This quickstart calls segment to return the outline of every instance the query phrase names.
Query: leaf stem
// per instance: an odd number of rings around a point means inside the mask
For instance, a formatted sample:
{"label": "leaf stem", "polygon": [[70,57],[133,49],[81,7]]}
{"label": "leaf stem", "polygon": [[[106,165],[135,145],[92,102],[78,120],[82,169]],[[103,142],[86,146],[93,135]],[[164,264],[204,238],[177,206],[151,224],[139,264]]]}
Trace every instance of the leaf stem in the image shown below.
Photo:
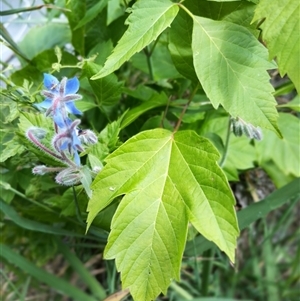
{"label": "leaf stem", "polygon": [[224,151],[221,159],[219,165],[220,167],[224,167],[223,166],[227,157],[228,151],[229,142],[230,138],[231,130],[231,124],[232,122],[230,116],[229,119],[227,131],[225,143]]}
{"label": "leaf stem", "polygon": [[179,4],[178,2],[178,6],[182,8],[182,9],[186,11],[187,14],[191,16],[192,19],[194,19],[194,15],[191,13],[193,12],[191,12],[183,5],[182,5],[181,1]]}
{"label": "leaf stem", "polygon": [[150,79],[152,82],[154,78],[153,75],[153,71],[152,60],[151,56],[152,52],[150,51],[149,50],[149,46],[146,46],[144,49],[144,53],[145,53],[148,67]]}
{"label": "leaf stem", "polygon": [[198,82],[195,88],[192,93],[191,93],[188,101],[185,105],[183,109],[176,125],[174,131],[175,133],[179,128],[180,126],[184,115],[189,105],[193,99],[199,87],[199,83]]}
{"label": "leaf stem", "polygon": [[161,128],[164,128],[164,121],[166,117],[166,115],[170,105],[172,95],[170,95],[170,98],[169,96],[168,100],[165,110],[164,110],[160,125]]}

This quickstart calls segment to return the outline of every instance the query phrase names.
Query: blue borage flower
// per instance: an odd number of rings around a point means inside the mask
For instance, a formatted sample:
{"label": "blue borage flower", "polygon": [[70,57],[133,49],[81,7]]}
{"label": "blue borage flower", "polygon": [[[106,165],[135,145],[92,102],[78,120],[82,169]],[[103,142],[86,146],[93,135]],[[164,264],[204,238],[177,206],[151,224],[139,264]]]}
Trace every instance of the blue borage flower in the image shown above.
{"label": "blue borage flower", "polygon": [[78,120],[73,121],[70,125],[66,127],[53,138],[53,145],[55,149],[59,154],[63,151],[68,150],[69,154],[72,156],[76,165],[80,166],[80,158],[78,152],[78,151],[82,151],[84,150],[79,139],[77,135],[76,129],[80,123],[80,119],[76,119]]}
{"label": "blue borage flower", "polygon": [[[90,130],[82,130],[78,128],[81,121],[77,119],[73,121],[69,118],[69,113],[76,115],[83,115],[76,107],[74,101],[81,99],[81,95],[76,94],[79,88],[79,80],[75,77],[71,79],[63,78],[60,83],[57,78],[49,74],[44,74],[44,85],[46,89],[42,91],[42,95],[46,97],[44,101],[36,105],[36,107],[46,109],[46,115],[52,118],[54,122],[54,126],[55,134],[52,140],[52,150],[44,145],[41,140],[45,137],[46,133],[45,129],[33,127],[28,129],[25,136],[35,145],[40,149],[55,159],[65,164],[68,167],[48,167],[43,165],[37,166],[33,168],[33,173],[41,175],[48,173],[58,173],[55,178],[57,183],[67,185],[76,185],[80,183],[82,176],[80,172],[82,168],[78,152],[84,151],[82,144],[95,144],[98,140],[96,135]],[[92,174],[98,173],[95,171],[91,171]]]}
{"label": "blue borage flower", "polygon": [[63,78],[60,83],[57,78],[49,74],[44,73],[44,85],[47,90],[42,90],[41,94],[47,98],[44,101],[36,105],[39,108],[43,108],[47,109],[46,116],[52,116],[55,123],[58,127],[63,128],[69,126],[72,120],[68,117],[68,113],[76,115],[82,115],[82,112],[75,107],[74,101],[81,99],[81,95],[76,94],[79,89],[79,80],[75,77],[71,79]]}

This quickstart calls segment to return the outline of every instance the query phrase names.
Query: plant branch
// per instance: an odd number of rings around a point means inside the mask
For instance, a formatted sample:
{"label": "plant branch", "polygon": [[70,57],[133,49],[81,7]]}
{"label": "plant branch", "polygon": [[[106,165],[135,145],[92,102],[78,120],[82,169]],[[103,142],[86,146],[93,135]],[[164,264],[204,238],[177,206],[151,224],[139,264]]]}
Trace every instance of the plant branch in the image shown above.
{"label": "plant branch", "polygon": [[179,128],[180,126],[184,115],[189,105],[193,99],[199,87],[199,83],[198,82],[195,88],[192,93],[191,93],[188,101],[185,105],[183,109],[176,125],[174,131],[175,133]]}
{"label": "plant branch", "polygon": [[168,99],[167,105],[164,111],[161,122],[160,127],[163,128],[164,128],[164,121],[166,117],[167,111],[168,111],[171,100],[172,95],[170,95],[170,97]]}
{"label": "plant branch", "polygon": [[154,77],[153,76],[153,68],[152,63],[151,52],[149,50],[149,46],[146,46],[144,49],[144,54],[145,52],[148,67],[150,79],[153,81]]}

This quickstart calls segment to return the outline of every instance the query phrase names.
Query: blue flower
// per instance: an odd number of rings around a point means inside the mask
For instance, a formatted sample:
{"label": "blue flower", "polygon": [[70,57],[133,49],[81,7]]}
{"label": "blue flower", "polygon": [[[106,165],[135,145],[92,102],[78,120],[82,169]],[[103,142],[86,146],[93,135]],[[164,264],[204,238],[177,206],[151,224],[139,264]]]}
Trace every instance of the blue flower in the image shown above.
{"label": "blue flower", "polygon": [[44,85],[47,90],[42,91],[42,95],[47,98],[43,101],[35,106],[47,109],[46,116],[51,115],[54,121],[58,127],[62,128],[67,127],[71,124],[72,120],[68,117],[68,113],[76,115],[82,115],[81,111],[77,109],[74,103],[75,100],[81,99],[81,95],[76,94],[79,88],[79,80],[75,77],[70,79],[64,78],[59,82],[57,78],[49,74],[44,73]]}
{"label": "blue flower", "polygon": [[53,145],[57,152],[61,153],[67,150],[73,158],[76,165],[80,166],[80,158],[78,152],[78,151],[82,151],[84,150],[78,137],[76,131],[77,127],[80,123],[80,119],[76,119],[78,120],[73,121],[69,126],[64,128],[64,130],[57,134],[53,139]]}

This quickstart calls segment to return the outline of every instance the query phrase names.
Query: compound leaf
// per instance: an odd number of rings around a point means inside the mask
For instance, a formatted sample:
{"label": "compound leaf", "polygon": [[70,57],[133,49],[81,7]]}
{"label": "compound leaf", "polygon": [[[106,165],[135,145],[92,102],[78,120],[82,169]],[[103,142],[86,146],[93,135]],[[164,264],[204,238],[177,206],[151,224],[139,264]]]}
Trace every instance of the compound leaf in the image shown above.
{"label": "compound leaf", "polygon": [[267,49],[263,47],[249,31],[243,27],[236,24],[223,21],[216,21],[200,17],[193,16],[194,23],[192,43],[194,66],[198,77],[205,91],[216,109],[220,104],[233,116],[239,117],[255,126],[258,126],[272,130],[280,135],[277,125],[278,114],[276,110],[276,102],[272,95],[273,89],[269,81],[269,76],[266,69],[274,68],[274,64],[268,61]]}
{"label": "compound leaf", "polygon": [[199,136],[194,131],[184,131],[173,133],[163,129],[156,129],[139,133],[126,142],[107,158],[107,164],[92,184],[93,194],[88,206],[88,227],[100,211],[107,206],[118,196],[125,195],[121,201],[113,218],[111,231],[105,251],[105,258],[110,259],[115,258],[117,267],[121,274],[123,287],[129,287],[134,300],[154,300],[160,292],[166,293],[167,288],[172,278],[179,279],[180,266],[187,235],[188,220],[205,237],[212,241],[234,261],[234,255],[238,230],[237,222],[234,208],[234,199],[225,176],[216,163],[219,157],[218,152],[208,140]]}
{"label": "compound leaf", "polygon": [[135,53],[140,51],[154,40],[171,24],[179,9],[177,4],[167,0],[157,0],[149,1],[141,0],[132,6],[132,12],[129,16],[126,22],[129,26],[127,30],[118,43],[113,52],[108,58],[102,70],[92,77],[92,79],[97,79],[105,76],[111,73],[120,67],[123,63],[131,58]]}
{"label": "compound leaf", "polygon": [[263,30],[263,38],[267,45],[271,58],[277,57],[280,73],[283,77],[287,72],[300,94],[300,30],[299,32],[300,24],[300,2],[293,0],[261,0],[257,6],[257,7],[253,21],[265,18],[264,23],[260,26]]}

